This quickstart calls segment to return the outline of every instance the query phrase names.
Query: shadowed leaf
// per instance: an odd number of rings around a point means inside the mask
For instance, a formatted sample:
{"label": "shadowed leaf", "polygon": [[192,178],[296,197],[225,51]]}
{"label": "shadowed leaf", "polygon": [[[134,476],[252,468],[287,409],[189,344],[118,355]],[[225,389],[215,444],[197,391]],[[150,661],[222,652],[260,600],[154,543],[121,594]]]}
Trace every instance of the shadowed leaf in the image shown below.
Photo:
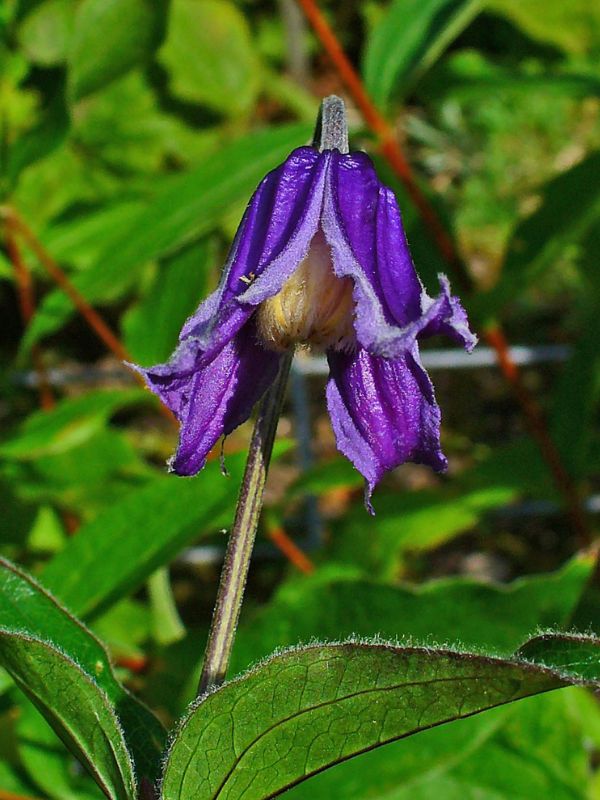
{"label": "shadowed leaf", "polygon": [[[36,681],[43,678],[43,669],[55,664],[64,681],[82,681],[87,687],[87,701],[92,709],[94,696],[101,707],[116,711],[123,729],[123,734],[133,754],[139,776],[148,776],[152,781],[156,778],[159,759],[165,736],[164,729],[151,712],[124,689],[115,676],[108,656],[100,641],[30,577],[8,562],[0,558],[0,625],[5,641],[3,652],[7,660],[4,665],[48,719],[49,714],[61,714],[68,728],[71,716],[77,713],[75,694],[72,698],[73,708],[61,699],[61,690],[49,681],[44,694],[35,689]],[[38,672],[29,664],[29,652],[42,654]],[[26,658],[20,668],[15,660],[15,653],[23,653]],[[92,736],[93,726],[91,731],[84,730],[83,734]],[[81,726],[89,723],[82,719]]]}

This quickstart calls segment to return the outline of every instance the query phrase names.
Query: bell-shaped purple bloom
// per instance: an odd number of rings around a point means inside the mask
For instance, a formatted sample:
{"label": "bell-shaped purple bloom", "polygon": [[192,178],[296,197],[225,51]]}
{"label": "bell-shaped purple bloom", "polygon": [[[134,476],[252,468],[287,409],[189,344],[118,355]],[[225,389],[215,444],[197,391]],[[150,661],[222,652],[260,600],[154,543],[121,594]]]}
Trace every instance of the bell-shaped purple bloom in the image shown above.
{"label": "bell-shaped purple bloom", "polygon": [[440,276],[440,294],[434,299],[425,292],[413,265],[394,193],[379,181],[368,155],[300,147],[263,179],[247,207],[228,258],[219,287],[184,324],[177,349],[167,363],[138,371],[181,422],[179,446],[169,466],[179,476],[198,473],[219,437],[228,434],[249,417],[253,407],[276,376],[284,350],[304,343],[326,351],[330,367],[327,403],[338,447],[365,477],[367,503],[382,474],[407,461],[426,464],[441,472],[447,463],[440,446],[440,414],[432,384],[420,361],[418,338],[445,333],[471,350],[476,343],[459,300],[451,295],[447,278]]}

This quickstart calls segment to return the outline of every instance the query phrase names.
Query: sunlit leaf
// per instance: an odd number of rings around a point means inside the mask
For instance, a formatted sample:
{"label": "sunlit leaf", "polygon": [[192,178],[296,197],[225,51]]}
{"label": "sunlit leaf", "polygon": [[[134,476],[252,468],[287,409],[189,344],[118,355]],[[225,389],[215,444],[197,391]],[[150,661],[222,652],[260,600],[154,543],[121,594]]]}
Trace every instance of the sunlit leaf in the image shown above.
{"label": "sunlit leaf", "polygon": [[439,56],[451,42],[468,24],[478,12],[481,6],[480,0],[394,0],[374,29],[368,42],[364,58],[365,84],[377,105],[385,106],[393,94],[405,94],[416,80]]}
{"label": "sunlit leaf", "polygon": [[209,106],[229,116],[233,116],[248,111],[255,99],[259,87],[260,67],[248,24],[244,15],[233,2],[226,0],[173,0],[166,39],[158,57],[169,73],[170,86],[173,93],[184,100]]}
{"label": "sunlit leaf", "polygon": [[56,65],[65,62],[74,25],[75,5],[72,0],[45,0],[34,5],[32,9],[24,18],[19,26],[18,35],[19,43],[31,61],[46,67]]}
{"label": "sunlit leaf", "polygon": [[129,493],[125,499],[115,504],[79,530],[64,550],[49,563],[42,575],[43,584],[56,594],[72,611],[82,616],[95,616],[114,602],[137,588],[159,567],[168,562],[186,545],[201,535],[222,525],[224,519],[229,522],[229,510],[237,493],[243,457],[235,456],[228,459],[229,479],[222,476],[216,463],[209,464],[196,478],[180,478],[169,476],[154,480],[142,488]]}
{"label": "sunlit leaf", "polygon": [[506,486],[489,484],[484,487],[458,494],[445,493],[439,490],[426,490],[400,495],[396,492],[381,493],[374,498],[376,515],[369,528],[369,537],[364,536],[365,523],[362,506],[355,504],[336,525],[337,534],[332,543],[331,549],[338,560],[359,565],[366,573],[389,577],[395,574],[406,553],[428,551],[471,529],[485,514],[510,502],[515,497],[515,489]]}
{"label": "sunlit leaf", "polygon": [[563,255],[567,247],[571,247],[582,238],[596,220],[600,206],[600,153],[594,153],[578,164],[554,179],[544,187],[542,204],[535,212],[518,225],[512,237],[498,283],[494,288],[477,299],[475,307],[479,315],[493,314],[524,291]]}
{"label": "sunlit leaf", "polygon": [[78,8],[68,61],[70,90],[73,99],[78,100],[102,87],[140,63],[146,61],[160,42],[163,34],[167,4],[165,0],[83,0]]}
{"label": "sunlit leaf", "polygon": [[515,660],[505,660],[460,652],[366,643],[316,645],[280,654],[211,694],[192,707],[173,740],[166,762],[162,788],[162,800],[197,800],[222,799],[266,800],[320,771],[369,749],[432,727],[541,692],[582,681],[563,677],[560,672]]}
{"label": "sunlit leaf", "polygon": [[600,12],[596,4],[587,2],[587,0],[571,0],[568,4],[543,0],[490,0],[489,7],[495,13],[505,15],[530,36],[574,53],[583,53],[594,48],[600,34]]}
{"label": "sunlit leaf", "polygon": [[97,391],[77,397],[65,399],[50,411],[39,411],[30,415],[19,431],[0,445],[0,456],[5,458],[31,460],[44,456],[60,454],[86,441],[99,431],[114,412],[130,405],[148,401],[148,394],[139,388],[129,390]]}

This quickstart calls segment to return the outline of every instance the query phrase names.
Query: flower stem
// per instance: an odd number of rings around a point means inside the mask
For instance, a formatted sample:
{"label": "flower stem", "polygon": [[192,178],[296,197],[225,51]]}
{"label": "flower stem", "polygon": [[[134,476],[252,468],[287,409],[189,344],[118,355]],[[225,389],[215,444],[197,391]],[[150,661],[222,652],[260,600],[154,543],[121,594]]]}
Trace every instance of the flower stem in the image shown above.
{"label": "flower stem", "polygon": [[198,689],[198,696],[224,681],[229,663],[242,602],[263,499],[263,495],[278,421],[283,401],[293,355],[292,351],[284,356],[278,376],[262,402],[253,432],[233,525],[229,538]]}

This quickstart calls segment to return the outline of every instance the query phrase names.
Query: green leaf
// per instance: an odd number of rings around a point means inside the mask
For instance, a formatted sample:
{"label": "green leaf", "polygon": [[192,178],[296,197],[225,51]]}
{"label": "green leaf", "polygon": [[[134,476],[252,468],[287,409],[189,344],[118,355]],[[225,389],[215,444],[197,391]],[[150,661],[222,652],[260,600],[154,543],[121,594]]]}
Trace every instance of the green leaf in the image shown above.
{"label": "green leaf", "polygon": [[75,10],[74,0],[46,0],[34,6],[21,23],[18,30],[19,43],[29,60],[44,67],[53,66],[63,63],[67,57],[67,52],[73,29]]}
{"label": "green leaf", "polygon": [[336,488],[360,488],[363,484],[363,478],[349,461],[344,458],[336,458],[318,464],[302,473],[290,486],[287,491],[290,498],[307,494],[321,494]]}
{"label": "green leaf", "polygon": [[[94,696],[93,687],[103,707],[116,710],[125,738],[133,755],[139,778],[145,776],[152,780],[156,779],[159,760],[165,736],[164,730],[154,715],[125,690],[115,677],[108,655],[100,642],[33,579],[5,560],[0,558],[0,628],[13,644],[6,645],[11,653],[13,645],[20,652],[27,652],[28,642],[37,642],[33,647],[33,651],[44,653],[49,648],[56,654],[48,656],[48,665],[65,660],[60,672],[66,677],[75,668],[90,686],[88,693],[90,699]],[[9,656],[9,661],[3,663],[21,687],[31,696],[32,689],[27,683],[27,674],[14,673],[14,656]],[[36,694],[32,699],[47,718],[50,709],[41,708],[46,701],[51,702],[51,694],[40,696]],[[53,701],[58,706],[55,713],[74,713],[75,709],[62,709],[58,689]],[[41,675],[32,674],[34,680],[41,679]],[[17,643],[18,635],[25,638]],[[77,676],[72,675],[71,680],[78,680]]]}
{"label": "green leaf", "polygon": [[136,306],[127,313],[123,325],[126,347],[136,362],[149,365],[166,361],[177,343],[180,330],[187,317],[192,313],[206,294],[210,269],[214,264],[215,250],[211,241],[204,239],[166,259],[149,291]]}
{"label": "green leaf", "polygon": [[18,737],[17,743],[19,760],[29,777],[41,791],[54,800],[97,800],[103,796],[87,773],[76,769],[71,756],[33,705],[24,698],[19,703],[19,713],[16,730]]}
{"label": "green leaf", "polygon": [[583,317],[581,335],[574,345],[574,352],[564,368],[554,392],[553,401],[552,426],[553,438],[560,450],[565,466],[573,477],[584,477],[587,471],[593,471],[588,459],[593,438],[594,420],[600,394],[600,352],[598,346],[600,335],[600,319],[596,303],[589,303],[590,307]]}
{"label": "green leaf", "polygon": [[475,17],[481,6],[480,0],[394,0],[373,30],[366,49],[363,68],[366,86],[376,104],[384,107],[395,93],[401,93],[405,95],[422,73],[431,66],[446,48]]}
{"label": "green leaf", "polygon": [[365,523],[362,505],[353,507],[337,524],[338,534],[333,541],[332,548],[337,559],[359,565],[366,573],[387,577],[395,575],[401,562],[407,552],[423,552],[439,546],[473,527],[486,513],[507,503],[515,496],[515,489],[491,484],[457,496],[450,493],[431,490],[424,490],[398,496],[398,492],[381,494],[375,498],[376,515],[371,525],[368,540],[364,536]]}
{"label": "green leaf", "polygon": [[87,441],[102,429],[111,415],[120,409],[142,402],[148,402],[149,394],[140,389],[125,390],[98,391],[61,401],[56,407],[48,411],[38,411],[30,415],[17,434],[0,445],[0,457],[22,460],[33,460],[40,457],[61,454]]}
{"label": "green leaf", "polygon": [[112,506],[90,523],[82,527],[64,550],[49,563],[42,575],[43,583],[69,608],[80,616],[95,616],[117,600],[137,588],[159,567],[171,560],[185,545],[228,520],[228,512],[237,494],[243,459],[241,455],[228,459],[229,479],[222,476],[216,463],[209,464],[196,478],[163,477],[129,494],[124,500]]}
{"label": "green leaf", "polygon": [[171,91],[185,101],[205,105],[229,116],[247,113],[252,107],[259,88],[260,66],[247,21],[243,13],[233,3],[226,0],[173,0],[166,39],[158,57],[169,73]]}
{"label": "green leaf", "polygon": [[6,630],[0,627],[0,662],[11,674],[17,684],[36,706],[68,747],[87,768],[110,800],[135,800],[135,781],[132,763],[122,731],[110,700],[91,677],[74,661],[50,643],[13,630]]}
{"label": "green leaf", "polygon": [[277,655],[246,675],[223,686],[194,705],[175,736],[166,760],[162,786],[162,800],[226,800],[267,800],[320,771],[360,753],[420,731],[541,692],[584,681],[564,676],[559,672],[527,663],[452,651],[352,642],[343,644],[315,645]]}
{"label": "green leaf", "polygon": [[10,147],[7,160],[7,175],[11,185],[15,183],[21,172],[30,165],[44,158],[58,148],[64,141],[69,131],[70,121],[65,104],[61,86],[56,92],[53,99],[44,110],[37,125],[27,131],[15,142]]}
{"label": "green leaf", "polygon": [[[227,144],[185,175],[164,179],[156,194],[116,237],[110,237],[93,266],[72,282],[89,301],[110,298],[113,287],[123,287],[135,280],[141,266],[151,261],[168,256],[216,227],[224,213],[240,200],[247,200],[264,175],[282,161],[294,147],[301,145],[309,139],[312,130],[307,124],[292,124],[251,134]],[[57,289],[45,298],[34,317],[21,344],[21,350],[26,351],[41,338],[59,329],[73,312],[72,303]]]}
{"label": "green leaf", "polygon": [[311,130],[307,124],[290,124],[253,133],[228,143],[185,175],[167,181],[166,185],[132,222],[127,232],[106,251],[100,254],[96,267],[102,269],[111,276],[140,264],[170,255],[186,244],[198,238],[216,226],[225,212],[238,201],[248,199],[266,173],[284,160],[291,150],[305,143],[310,138]]}
{"label": "green leaf", "polygon": [[82,213],[70,214],[67,219],[54,220],[42,233],[41,237],[48,250],[59,263],[72,265],[78,270],[86,271],[97,261],[100,250],[106,250],[107,246],[115,235],[122,239],[132,222],[144,207],[144,202],[136,198],[122,198],[112,203],[106,203],[96,208],[86,208]]}
{"label": "green leaf", "polygon": [[154,641],[163,646],[167,646],[184,638],[187,633],[178,613],[171,586],[169,571],[163,566],[148,579],[148,590],[152,613],[152,625]]}
{"label": "green leaf", "polygon": [[418,735],[378,748],[326,771],[295,787],[285,796],[295,800],[328,800],[333,797],[342,797],[346,800],[427,800],[440,796],[446,800],[529,800],[548,796],[555,800],[589,800],[591,755],[598,741],[595,731],[600,718],[594,699],[583,688],[571,687],[559,692],[528,698],[516,704],[490,710],[483,714],[422,732]]}
{"label": "green leaf", "polygon": [[539,636],[529,641],[519,649],[518,655],[527,660],[558,671],[567,676],[576,680],[597,682],[600,678],[600,649],[599,640],[590,636],[575,634],[558,635],[554,634],[548,634]]}
{"label": "green leaf", "polygon": [[28,784],[21,772],[12,764],[0,759],[0,786],[7,795],[7,800],[10,798],[10,793],[25,800],[34,800],[35,788],[32,784]]}
{"label": "green leaf", "polygon": [[545,271],[553,266],[566,249],[577,243],[597,219],[600,202],[600,153],[594,153],[566,172],[561,174],[546,185],[542,205],[530,216],[518,225],[510,242],[498,284],[490,291],[478,296],[473,305],[479,316],[492,315],[532,285]]}
{"label": "green leaf", "polygon": [[327,569],[318,571],[312,576],[293,579],[282,585],[272,601],[260,611],[243,617],[234,648],[232,663],[232,673],[240,672],[275,649],[311,639],[332,640],[353,635],[364,637],[380,636],[386,639],[406,637],[416,641],[439,643],[460,641],[464,647],[483,648],[488,652],[510,655],[532,630],[565,627],[582,594],[594,567],[592,556],[575,557],[559,572],[519,579],[507,585],[498,586],[465,578],[448,578],[431,581],[419,586],[385,584],[344,575],[340,570]]}
{"label": "green leaf", "polygon": [[596,96],[600,94],[600,78],[592,73],[568,71],[562,70],[558,71],[542,70],[535,72],[529,72],[525,69],[511,69],[492,62],[478,51],[469,49],[456,52],[431,70],[419,87],[419,95],[432,99],[463,98],[476,100],[485,94],[502,92],[509,95],[516,94],[529,93],[533,90],[539,90],[552,95],[565,94],[577,97]]}
{"label": "green leaf", "polygon": [[70,92],[72,99],[76,101],[101,88],[139,64],[147,60],[159,44],[163,34],[167,4],[165,0],[84,0],[78,8],[68,61]]}
{"label": "green leaf", "polygon": [[543,0],[488,0],[490,9],[493,13],[504,15],[531,37],[565,49],[570,52],[580,54],[587,51],[594,52],[600,37],[600,12],[596,4],[590,3],[585,0],[571,0],[568,4]]}

